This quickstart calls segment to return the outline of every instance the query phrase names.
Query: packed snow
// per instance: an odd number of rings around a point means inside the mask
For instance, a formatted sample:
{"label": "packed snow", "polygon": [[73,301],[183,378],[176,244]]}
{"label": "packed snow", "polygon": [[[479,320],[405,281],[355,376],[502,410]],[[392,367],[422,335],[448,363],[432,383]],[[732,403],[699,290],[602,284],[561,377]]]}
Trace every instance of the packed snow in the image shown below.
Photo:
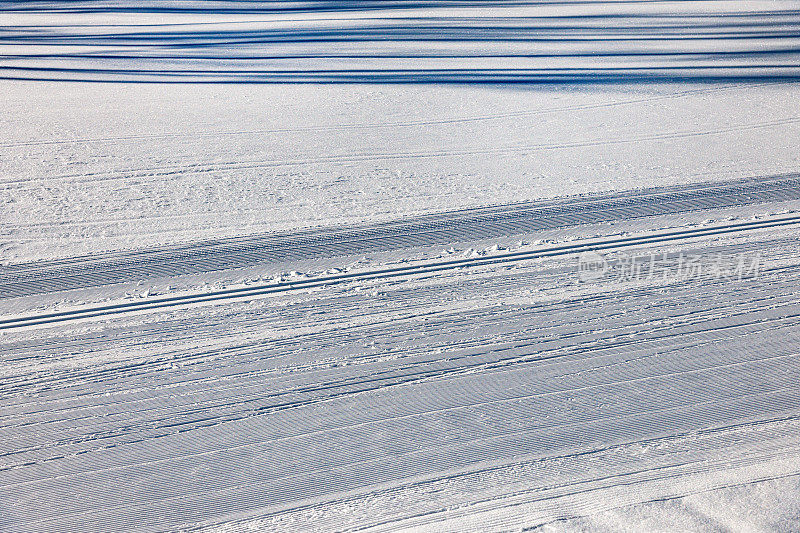
{"label": "packed snow", "polygon": [[459,2],[442,0],[264,2],[248,1],[14,0],[0,4],[0,491],[0,531],[434,531],[800,531],[800,68],[800,1]]}

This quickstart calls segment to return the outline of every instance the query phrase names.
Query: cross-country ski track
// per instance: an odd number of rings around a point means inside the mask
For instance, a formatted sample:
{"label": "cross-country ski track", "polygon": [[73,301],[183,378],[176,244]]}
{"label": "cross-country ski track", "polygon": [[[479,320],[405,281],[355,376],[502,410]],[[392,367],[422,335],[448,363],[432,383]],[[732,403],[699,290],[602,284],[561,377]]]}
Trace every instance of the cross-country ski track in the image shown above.
{"label": "cross-country ski track", "polygon": [[800,199],[800,176],[791,174],[761,178],[750,178],[722,184],[702,184],[571,198],[545,202],[531,202],[456,211],[361,227],[327,228],[282,234],[219,240],[141,251],[110,253],[61,260],[14,264],[0,268],[0,297],[11,297],[77,288],[93,287],[142,279],[230,269],[280,261],[354,255],[382,251],[471,241],[577,225],[734,206]]}
{"label": "cross-country ski track", "polygon": [[[323,232],[318,254],[363,253],[363,233],[396,231],[394,257],[405,261],[253,286],[145,298],[2,319],[2,491],[14,505],[3,512],[2,525],[15,531],[69,531],[82,528],[158,530],[184,528],[291,530],[502,530],[512,525],[552,527],[649,501],[687,501],[729,490],[792,483],[800,473],[800,393],[796,386],[800,332],[800,246],[794,176],[708,187],[748,196],[750,202],[728,202],[722,194],[654,191],[449,213],[358,230]],[[629,254],[675,262],[681,257],[752,257],[760,253],[758,270],[718,278],[707,273],[620,280],[611,275],[584,282],[578,280],[577,257],[588,250],[605,255],[613,269]],[[532,214],[553,213],[547,230],[580,236],[581,228],[592,228],[591,237],[513,249],[500,248],[464,257],[415,258],[416,252],[449,237],[459,249],[541,233]],[[671,228],[660,220],[689,221],[705,221]],[[244,244],[235,240],[218,243],[211,251]],[[405,234],[397,229],[415,225],[426,230]],[[499,224],[478,232],[486,219]],[[663,203],[643,202],[657,193]],[[159,517],[143,526],[141,516]]]}
{"label": "cross-country ski track", "polygon": [[212,291],[204,293],[168,297],[67,311],[5,319],[0,319],[0,329],[6,329],[85,318],[98,317],[121,313],[224,300],[246,298],[295,290],[330,286],[335,284],[380,279],[392,280],[400,277],[434,273],[439,271],[520,262],[535,259],[559,256],[569,256],[588,251],[605,251],[710,236],[796,225],[800,223],[800,216],[793,216],[669,232],[661,232],[653,235],[597,240],[563,246],[554,246],[539,250],[511,252],[462,259],[430,262],[414,265],[321,276],[287,282],[279,282],[264,286],[255,286]]}
{"label": "cross-country ski track", "polygon": [[496,0],[257,0],[5,0],[0,6],[0,533],[246,532],[595,533],[799,533],[800,520],[800,1],[796,0]]}

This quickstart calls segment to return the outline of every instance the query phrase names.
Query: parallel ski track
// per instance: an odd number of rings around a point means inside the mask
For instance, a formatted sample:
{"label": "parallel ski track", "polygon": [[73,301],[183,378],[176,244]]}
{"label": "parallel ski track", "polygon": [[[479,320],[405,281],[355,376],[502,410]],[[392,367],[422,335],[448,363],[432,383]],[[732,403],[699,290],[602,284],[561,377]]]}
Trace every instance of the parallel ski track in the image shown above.
{"label": "parallel ski track", "polygon": [[299,289],[315,288],[355,281],[362,281],[420,275],[459,268],[486,266],[581,253],[585,251],[615,249],[702,237],[781,227],[800,224],[800,216],[789,216],[779,218],[673,231],[650,235],[615,238],[553,247],[540,250],[512,252],[478,257],[362,271],[283,282],[266,286],[233,288],[203,293],[159,298],[143,301],[122,303],[5,319],[0,321],[0,330],[19,328],[29,326],[50,324],[75,320],[201,303],[224,301],[286,292]]}
{"label": "parallel ski track", "polygon": [[564,200],[547,203],[533,202],[456,211],[361,227],[315,229],[283,234],[273,234],[216,240],[195,244],[23,264],[0,267],[0,299],[158,278],[250,267],[255,265],[316,258],[345,256],[506,236],[562,227],[741,205],[800,199],[800,173],[724,183],[669,187]]}

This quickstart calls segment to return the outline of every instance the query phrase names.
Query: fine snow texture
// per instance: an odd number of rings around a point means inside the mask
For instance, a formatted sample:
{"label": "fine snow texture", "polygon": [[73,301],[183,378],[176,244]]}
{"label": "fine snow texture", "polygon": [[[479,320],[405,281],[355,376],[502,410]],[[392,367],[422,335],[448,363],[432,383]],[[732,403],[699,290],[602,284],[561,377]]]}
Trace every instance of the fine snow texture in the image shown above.
{"label": "fine snow texture", "polygon": [[0,530],[16,532],[135,531],[797,531],[800,523],[800,110],[800,2],[651,2],[307,1],[4,1],[0,7],[0,434]]}
{"label": "fine snow texture", "polygon": [[17,262],[308,227],[392,220],[399,216],[597,192],[782,174],[798,170],[797,140],[800,135],[800,90],[796,84],[652,85],[597,87],[579,90],[507,87],[212,85],[72,84],[4,82],[3,140],[0,145],[0,240],[4,261]]}
{"label": "fine snow texture", "polygon": [[678,2],[446,2],[3,2],[0,66],[4,109],[0,119],[0,249],[7,263],[318,226],[394,219],[399,216],[595,192],[797,172],[800,129],[800,94],[794,82],[800,74],[799,2],[695,1]]}
{"label": "fine snow texture", "polygon": [[[591,238],[511,247],[459,243],[441,257],[302,277],[298,274],[250,286],[245,292],[206,291],[208,297],[152,296],[134,302],[30,314],[22,321],[3,321],[2,455],[3,525],[15,531],[152,530],[207,526],[229,530],[337,530],[355,528],[479,531],[538,526],[571,527],[564,519],[606,520],[619,507],[712,491],[800,473],[800,391],[797,387],[799,219],[796,200],[750,206],[760,216],[743,218],[713,207],[700,212],[704,222],[674,227],[661,215],[590,226]],[[586,244],[606,257],[610,267],[604,276],[582,279],[577,254]],[[730,520],[751,520],[743,502],[724,515]],[[786,516],[797,511],[777,498],[769,503]],[[640,268],[631,271],[625,260],[640,257]],[[636,513],[668,512],[647,506]],[[737,258],[748,259],[737,272]]]}

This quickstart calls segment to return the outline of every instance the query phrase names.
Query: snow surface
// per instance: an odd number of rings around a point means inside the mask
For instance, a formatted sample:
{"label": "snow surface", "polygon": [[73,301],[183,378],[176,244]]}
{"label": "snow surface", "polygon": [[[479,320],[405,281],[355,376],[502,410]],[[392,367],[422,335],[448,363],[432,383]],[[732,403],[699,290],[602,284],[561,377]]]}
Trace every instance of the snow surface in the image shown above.
{"label": "snow surface", "polygon": [[[342,2],[276,6],[271,4],[164,2],[127,5],[123,2],[7,3],[13,12],[2,12],[4,32],[0,71],[3,99],[0,133],[0,236],[4,262],[15,262],[302,227],[386,220],[410,214],[593,192],[796,172],[800,131],[800,95],[792,76],[800,76],[798,2],[620,2],[482,4],[447,7],[447,2],[427,2],[425,8],[412,8],[408,2],[391,3],[392,9],[332,10]],[[293,72],[287,81],[297,82],[322,69],[373,75],[348,84],[164,83],[189,80],[258,82],[266,72]],[[403,79],[414,83],[390,83],[392,74],[410,67],[418,74]],[[468,84],[442,83],[442,71],[473,81]],[[511,68],[518,69],[516,83],[502,83]],[[562,82],[542,80],[540,75],[562,75]]]}
{"label": "snow surface", "polygon": [[[800,164],[800,2],[792,1],[457,2],[388,0],[288,2],[76,0],[3,2],[0,13],[0,531],[800,531]],[[587,257],[604,270],[586,270]]]}

